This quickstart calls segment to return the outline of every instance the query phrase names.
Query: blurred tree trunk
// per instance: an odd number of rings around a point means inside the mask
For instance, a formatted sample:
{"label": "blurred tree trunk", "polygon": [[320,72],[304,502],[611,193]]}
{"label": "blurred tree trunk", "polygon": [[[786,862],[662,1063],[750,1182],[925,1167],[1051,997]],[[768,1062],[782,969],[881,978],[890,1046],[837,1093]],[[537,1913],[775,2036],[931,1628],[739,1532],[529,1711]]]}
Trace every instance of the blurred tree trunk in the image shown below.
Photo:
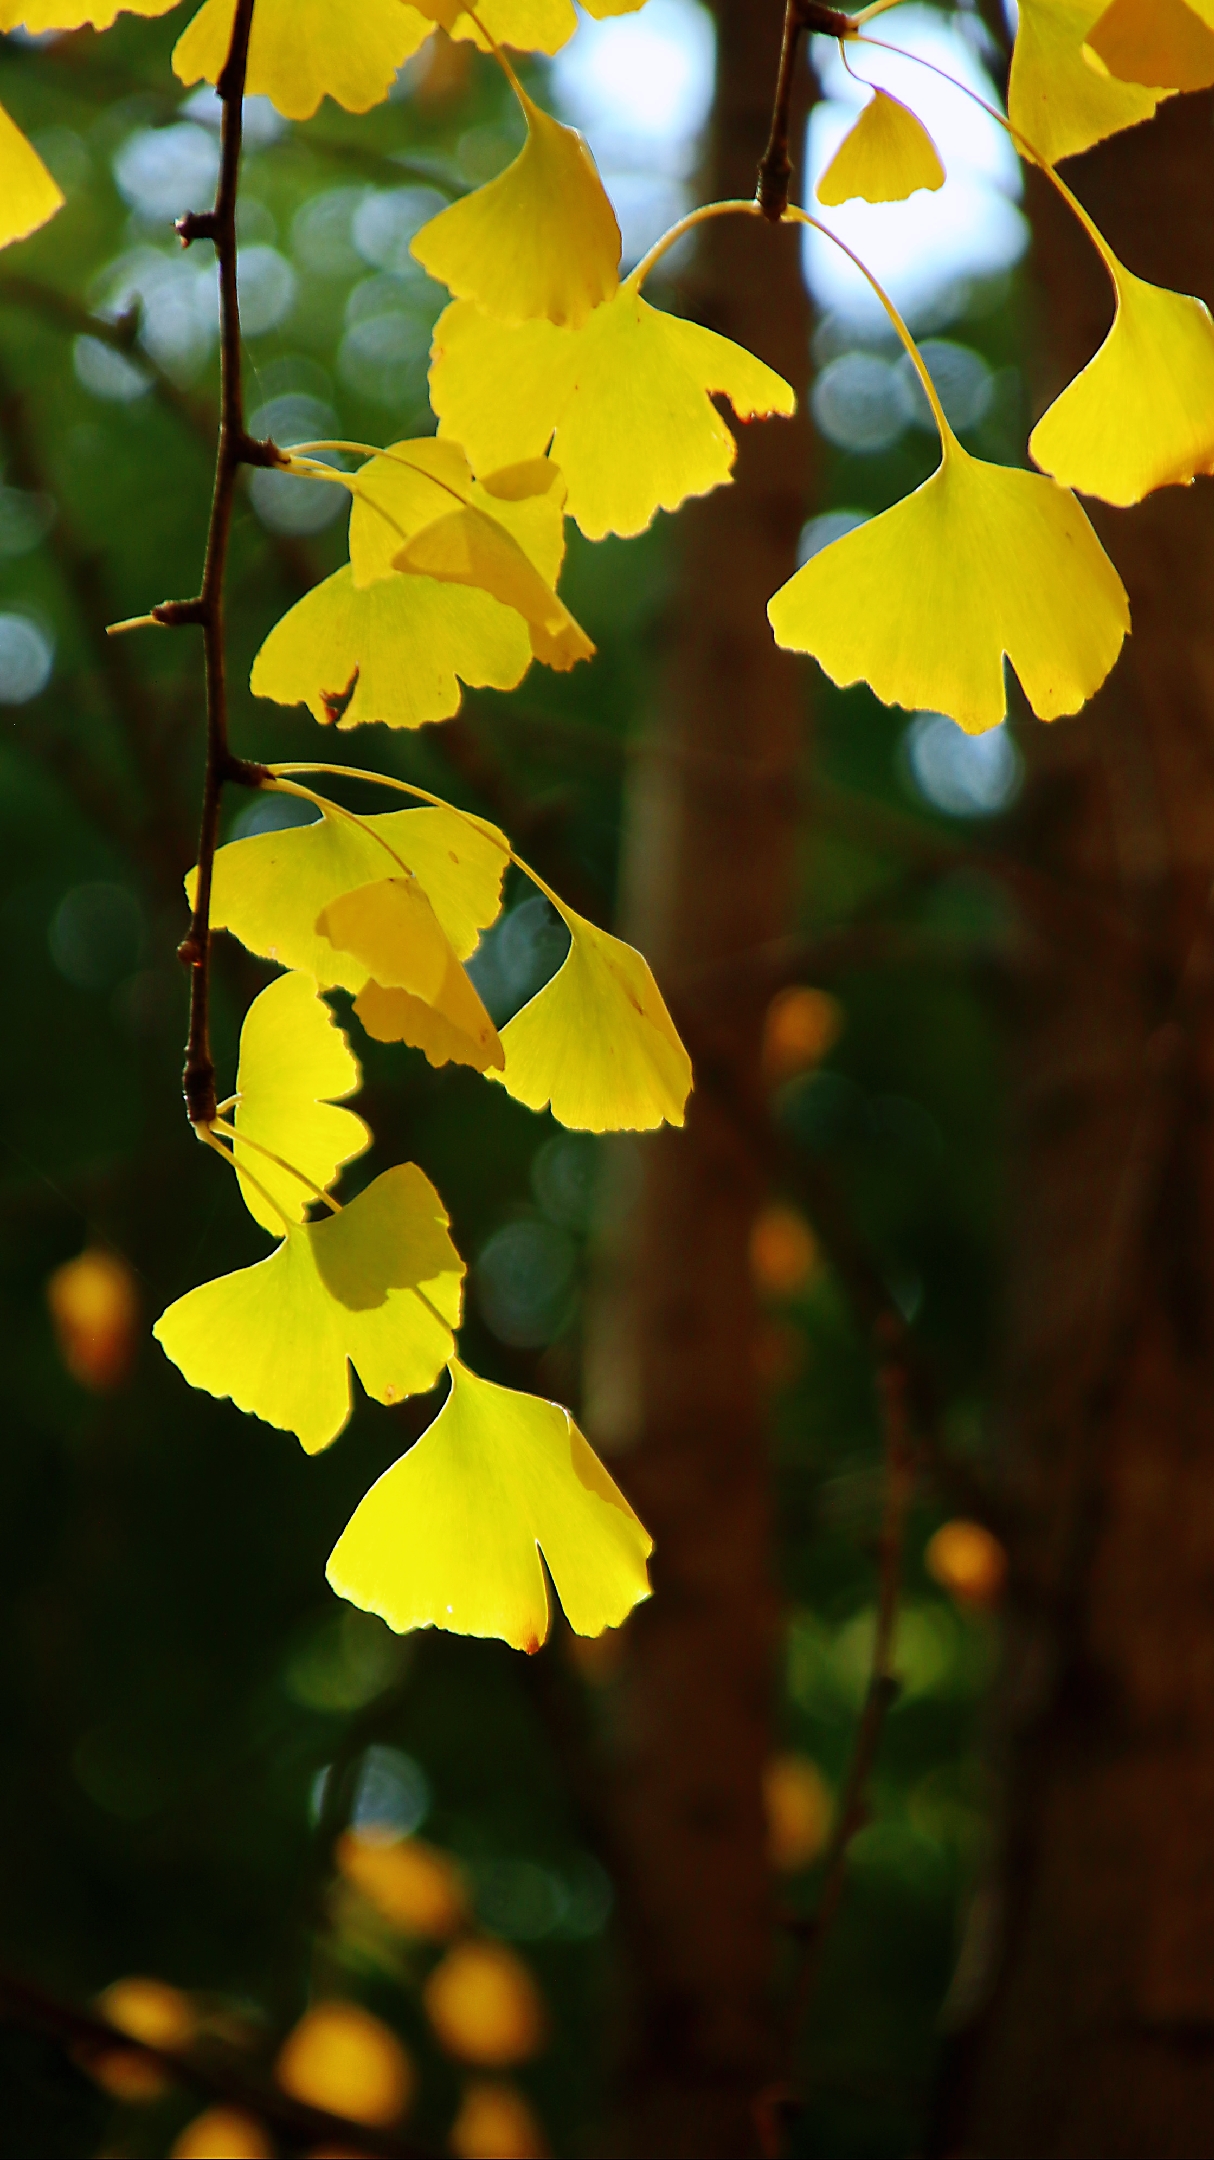
{"label": "blurred tree trunk", "polygon": [[[627,2138],[636,2153],[728,2156],[754,2149],[750,2104],[769,2071],[772,1916],[760,1783],[769,1741],[773,1611],[767,1449],[753,1357],[756,1323],[747,1267],[747,1236],[762,1195],[760,1171],[704,1075],[711,1066],[747,1095],[755,1088],[762,1010],[729,957],[750,954],[790,928],[804,686],[795,662],[775,650],[764,614],[769,595],[791,574],[806,501],[809,430],[803,418],[743,428],[735,484],[682,511],[659,708],[637,762],[628,811],[622,928],[649,956],[701,1069],[686,1128],[635,1144],[638,1186],[617,1258],[619,1274],[601,1301],[588,1369],[588,1423],[603,1443],[635,1447],[623,1468],[629,1491],[656,1539],[655,1598],[628,1626],[613,1800],[631,1964],[633,2034]],[[795,234],[729,218],[704,229],[683,291],[691,315],[763,356],[803,392],[808,370],[808,317]],[[783,0],[719,0],[718,108],[705,196],[751,196],[768,128],[780,46]]]}
{"label": "blurred tree trunk", "polygon": [[[1089,902],[1089,916],[1030,927],[1017,1011],[1018,1149],[1004,1450],[1016,1580],[1002,1716],[1010,1772],[1002,1899],[981,1905],[951,2008],[968,2026],[944,2149],[986,2155],[1201,2156],[1214,2152],[1214,1037],[1211,881],[1214,870],[1214,484],[1187,490],[1165,490],[1131,513],[1092,512],[1129,588],[1136,632],[1110,685],[1080,720],[1037,733],[1022,835],[1031,859]],[[1206,97],[1165,105],[1158,120],[1090,153],[1067,173],[1131,270],[1214,301],[1214,133]],[[1045,402],[1095,351],[1112,315],[1108,282],[1073,222],[1044,184],[1034,196]]]}

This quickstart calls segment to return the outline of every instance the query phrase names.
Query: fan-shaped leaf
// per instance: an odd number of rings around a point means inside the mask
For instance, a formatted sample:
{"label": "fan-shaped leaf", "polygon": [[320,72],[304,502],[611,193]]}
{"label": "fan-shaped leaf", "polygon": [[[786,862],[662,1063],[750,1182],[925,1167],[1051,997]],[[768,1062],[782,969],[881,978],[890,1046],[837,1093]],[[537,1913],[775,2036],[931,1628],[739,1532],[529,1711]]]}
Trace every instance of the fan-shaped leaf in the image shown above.
{"label": "fan-shaped leaf", "polygon": [[1092,66],[1084,56],[1084,47],[1108,0],[1020,0],[1019,22],[1010,75],[1008,112],[1011,122],[1035,152],[1051,163],[1085,150],[1106,137],[1152,116],[1162,93],[1116,80]]}
{"label": "fan-shaped leaf", "polygon": [[370,978],[354,1006],[367,1031],[380,1040],[403,1040],[423,1050],[434,1066],[453,1059],[481,1071],[504,1064],[504,1051],[492,1022],[416,878],[398,877],[379,880],[348,892],[328,904],[317,920],[319,932],[367,968]]}
{"label": "fan-shaped leaf", "polygon": [[572,1629],[587,1636],[619,1624],[649,1592],[646,1562],[653,1543],[563,1407],[486,1382],[453,1360],[451,1393],[435,1421],[409,1452],[378,1480],[361,1503],[330,1557],[327,1577],[338,1594],[379,1615],[398,1631],[429,1625],[476,1636],[498,1636],[518,1648],[534,1652],[547,1637],[550,1616],[541,1552]]}
{"label": "fan-shaped leaf", "polygon": [[1214,3],[1205,0],[1205,9],[1186,0],[1114,0],[1088,34],[1087,45],[1116,80],[1163,89],[1194,91],[1214,86]]}
{"label": "fan-shaped leaf", "polygon": [[917,190],[939,190],[947,177],[936,146],[924,125],[911,110],[882,89],[877,89],[834,155],[818,183],[815,193],[824,205],[835,206],[857,197],[876,203],[904,200]]}
{"label": "fan-shaped leaf", "polygon": [[[312,117],[326,93],[347,110],[362,113],[386,98],[401,66],[432,32],[433,20],[399,0],[256,0],[250,35],[247,92],[267,95],[282,114],[297,121]],[[207,0],[182,34],[173,52],[173,68],[183,82],[218,81],[230,48],[236,0]]]}
{"label": "fan-shaped leaf", "polygon": [[[365,1151],[372,1137],[360,1117],[335,1105],[359,1089],[361,1070],[328,1006],[319,998],[314,977],[293,971],[276,979],[252,1002],[242,1026],[234,1124],[238,1135],[234,1155],[243,1198],[255,1220],[274,1235],[280,1235],[285,1222],[302,1222],[315,1195],[309,1186],[327,1190],[340,1167]],[[275,1155],[303,1174],[304,1182],[271,1158]]]}

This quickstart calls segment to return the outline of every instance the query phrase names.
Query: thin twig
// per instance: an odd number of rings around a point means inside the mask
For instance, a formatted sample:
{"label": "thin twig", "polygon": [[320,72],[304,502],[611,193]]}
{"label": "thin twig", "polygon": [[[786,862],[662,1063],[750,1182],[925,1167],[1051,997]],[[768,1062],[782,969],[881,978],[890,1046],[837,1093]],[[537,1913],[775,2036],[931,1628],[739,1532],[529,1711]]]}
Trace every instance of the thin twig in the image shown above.
{"label": "thin twig", "polygon": [[82,2062],[85,2068],[117,2053],[136,2054],[163,2069],[170,2080],[253,2113],[278,2130],[287,2146],[297,2149],[323,2148],[379,2156],[386,2160],[411,2160],[426,2150],[399,2132],[372,2128],[290,2097],[236,2058],[155,2045],[135,2038],[96,2014],[78,2009],[16,1975],[0,1971],[0,2020],[49,2036]]}
{"label": "thin twig", "polygon": [[789,150],[790,114],[800,41],[805,32],[816,32],[844,39],[857,34],[851,16],[813,0],[786,0],[781,52],[768,145],[759,166],[756,200],[765,218],[778,224],[787,209],[792,168]]}

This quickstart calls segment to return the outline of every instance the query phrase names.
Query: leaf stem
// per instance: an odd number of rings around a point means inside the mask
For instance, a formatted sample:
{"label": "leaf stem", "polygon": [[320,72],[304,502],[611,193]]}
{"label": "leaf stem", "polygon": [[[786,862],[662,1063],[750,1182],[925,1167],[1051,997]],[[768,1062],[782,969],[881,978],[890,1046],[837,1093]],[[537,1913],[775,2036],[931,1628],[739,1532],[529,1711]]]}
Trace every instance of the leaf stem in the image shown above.
{"label": "leaf stem", "polygon": [[211,889],[222,790],[226,781],[257,786],[263,769],[233,756],[229,747],[224,608],[224,588],[237,477],[242,464],[277,465],[279,456],[272,445],[255,443],[247,435],[244,416],[237,267],[236,211],[242,141],[243,105],[254,0],[236,0],[229,54],[215,86],[223,104],[220,172],[214,209],[204,213],[186,213],[176,227],[184,246],[203,238],[214,242],[219,271],[221,339],[221,406],[213,493],[201,591],[194,600],[165,602],[152,611],[155,621],[170,627],[200,626],[203,632],[207,707],[207,738],[195,900],[188,932],[178,954],[190,971],[190,1011],[183,1084],[187,1113],[196,1132],[210,1127],[216,1115],[215,1073],[210,1044]]}
{"label": "leaf stem", "polygon": [[797,206],[791,204],[784,212],[784,221],[801,223],[820,233],[844,253],[865,279],[885,311],[918,375],[940,433],[945,454],[960,449],[931,377],[914,339],[894,302],[858,254],[823,222]]}

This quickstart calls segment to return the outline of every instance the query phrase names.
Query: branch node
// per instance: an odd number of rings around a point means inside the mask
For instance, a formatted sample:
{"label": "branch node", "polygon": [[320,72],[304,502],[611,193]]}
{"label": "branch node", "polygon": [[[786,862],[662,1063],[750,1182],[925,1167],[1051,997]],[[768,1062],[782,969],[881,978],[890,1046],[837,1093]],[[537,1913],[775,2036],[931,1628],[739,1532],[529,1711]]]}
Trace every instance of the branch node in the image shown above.
{"label": "branch node", "polygon": [[152,620],[161,625],[173,628],[205,624],[207,618],[204,600],[200,596],[186,601],[168,601],[157,605],[150,611]]}
{"label": "branch node", "polygon": [[207,239],[213,242],[218,238],[218,227],[216,213],[213,209],[202,212],[188,211],[175,221],[174,227],[182,247],[187,248],[195,241]]}
{"label": "branch node", "polygon": [[225,782],[255,790],[262,788],[272,777],[268,767],[230,754],[225,761],[222,771],[222,778]]}
{"label": "branch node", "polygon": [[801,25],[806,31],[844,39],[856,37],[859,33],[857,23],[852,17],[840,10],[820,4],[818,0],[794,0]]}
{"label": "branch node", "polygon": [[235,456],[239,463],[260,468],[276,469],[289,465],[289,459],[270,438],[260,440],[242,433],[235,449]]}

